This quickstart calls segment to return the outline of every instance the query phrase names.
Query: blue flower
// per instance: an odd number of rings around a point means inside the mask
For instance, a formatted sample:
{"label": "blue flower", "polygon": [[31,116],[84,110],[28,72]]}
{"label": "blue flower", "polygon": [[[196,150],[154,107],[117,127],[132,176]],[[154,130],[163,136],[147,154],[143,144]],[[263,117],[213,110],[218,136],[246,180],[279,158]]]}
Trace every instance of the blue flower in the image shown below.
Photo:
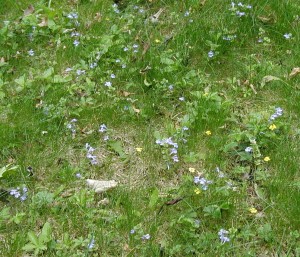
{"label": "blue flower", "polygon": [[194,178],[194,183],[196,184],[200,184],[202,188],[203,191],[204,189],[204,191],[208,189],[208,185],[213,183],[211,182],[213,181],[207,180],[204,178],[202,178],[198,176],[197,176],[195,177]]}
{"label": "blue flower", "polygon": [[173,155],[172,158],[174,162],[179,162],[178,156],[177,155]]}
{"label": "blue flower", "polygon": [[22,202],[26,200],[27,199],[27,195],[28,189],[27,187],[23,187],[22,190],[18,187],[15,189],[11,189],[10,191],[10,195],[14,196],[16,199],[20,199],[21,202],[22,200]]}
{"label": "blue flower", "polygon": [[99,130],[98,131],[102,133],[107,131],[107,126],[105,124],[101,124]]}
{"label": "blue flower", "polygon": [[34,54],[34,50],[30,49],[28,52],[29,57],[30,56],[34,56],[35,52]]}
{"label": "blue flower", "polygon": [[229,242],[230,240],[231,239],[227,236],[229,233],[228,231],[224,229],[220,229],[220,231],[218,233],[220,239],[222,244],[226,243],[224,242]]}
{"label": "blue flower", "polygon": [[69,13],[67,16],[69,19],[78,19],[78,14],[74,12]]}
{"label": "blue flower", "polygon": [[211,58],[215,55],[214,50],[213,52],[212,50],[208,52],[208,57]]}
{"label": "blue flower", "polygon": [[76,47],[81,43],[76,39],[75,41],[74,39],[73,45]]}
{"label": "blue flower", "polygon": [[186,17],[190,15],[189,11],[186,11],[184,14],[185,18]]}

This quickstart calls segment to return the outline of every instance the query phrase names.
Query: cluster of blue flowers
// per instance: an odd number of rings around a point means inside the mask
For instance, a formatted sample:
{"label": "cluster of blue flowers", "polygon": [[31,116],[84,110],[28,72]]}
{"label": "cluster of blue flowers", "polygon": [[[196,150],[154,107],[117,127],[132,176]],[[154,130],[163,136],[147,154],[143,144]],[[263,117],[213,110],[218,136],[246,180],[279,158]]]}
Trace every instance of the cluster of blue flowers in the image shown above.
{"label": "cluster of blue flowers", "polygon": [[97,157],[98,156],[93,155],[93,153],[95,150],[94,148],[87,143],[86,142],[86,146],[85,146],[87,151],[87,155],[86,156],[90,161],[91,164],[94,165],[98,164]]}
{"label": "cluster of blue flowers", "polygon": [[220,231],[218,233],[220,239],[222,244],[226,243],[224,242],[229,242],[230,240],[229,236],[228,238],[229,231],[228,231],[224,229],[220,229]]}
{"label": "cluster of blue flowers", "polygon": [[236,16],[241,17],[245,16],[246,15],[246,11],[253,8],[251,7],[253,6],[246,4],[244,4],[240,2],[239,3],[231,2],[231,6],[230,10],[234,12]]}
{"label": "cluster of blue flowers", "polygon": [[77,119],[73,119],[69,122],[71,123],[68,123],[66,127],[67,127],[67,129],[71,130],[73,137],[76,133],[76,125]]}
{"label": "cluster of blue flowers", "polygon": [[10,191],[10,195],[14,196],[16,198],[21,200],[19,201],[23,201],[22,202],[26,200],[28,195],[27,196],[28,189],[27,187],[23,187],[21,190],[20,187],[16,187],[18,188],[12,189]]}
{"label": "cluster of blue flowers", "polygon": [[[72,12],[68,14],[67,17],[68,18],[74,22],[74,25],[78,27],[80,24],[78,20],[78,14],[74,12]],[[71,37],[75,37],[75,39],[73,43],[73,44],[76,48],[80,43],[78,39],[80,35],[81,34],[75,31],[72,31],[71,33]]]}
{"label": "cluster of blue flowers", "polygon": [[109,140],[109,135],[106,134],[107,130],[108,130],[106,125],[105,124],[101,124],[99,130],[97,130],[101,133],[105,133],[104,137],[103,138],[104,142],[105,141]]}
{"label": "cluster of blue flowers", "polygon": [[208,189],[208,185],[213,183],[211,182],[213,181],[207,180],[204,178],[199,176],[195,176],[194,179],[194,183],[200,185],[201,185],[202,190],[204,190],[204,191]]}
{"label": "cluster of blue flowers", "polygon": [[271,121],[273,121],[277,118],[283,115],[283,111],[282,108],[278,107],[275,108],[275,113],[271,115],[272,116],[268,119]]}
{"label": "cluster of blue flowers", "polygon": [[179,162],[178,155],[177,156],[178,148],[178,144],[175,142],[173,142],[172,137],[168,137],[170,138],[166,138],[159,140],[161,139],[156,140],[156,144],[160,145],[161,146],[166,146],[170,147],[170,153],[171,157],[174,162]]}

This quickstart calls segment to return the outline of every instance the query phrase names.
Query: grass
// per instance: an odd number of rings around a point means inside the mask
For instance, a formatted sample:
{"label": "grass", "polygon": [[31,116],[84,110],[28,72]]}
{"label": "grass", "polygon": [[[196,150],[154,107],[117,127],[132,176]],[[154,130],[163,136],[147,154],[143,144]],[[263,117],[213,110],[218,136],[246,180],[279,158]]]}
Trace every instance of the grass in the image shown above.
{"label": "grass", "polygon": [[[0,244],[0,256],[300,256],[299,231],[300,190],[299,171],[299,71],[299,7],[296,0],[284,1],[254,0],[240,4],[230,1],[120,1],[116,7],[110,0],[36,1],[8,1],[0,7]],[[119,186],[100,194],[87,187],[85,179],[116,180]],[[163,8],[157,22],[153,23],[149,17],[157,12]]]}

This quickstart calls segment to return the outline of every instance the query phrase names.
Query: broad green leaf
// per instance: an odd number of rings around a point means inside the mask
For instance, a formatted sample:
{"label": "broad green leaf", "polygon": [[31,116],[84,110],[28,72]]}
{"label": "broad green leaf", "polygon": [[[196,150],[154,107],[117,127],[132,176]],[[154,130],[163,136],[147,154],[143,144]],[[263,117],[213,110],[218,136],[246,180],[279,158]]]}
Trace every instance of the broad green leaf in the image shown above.
{"label": "broad green leaf", "polygon": [[153,208],[156,204],[159,198],[159,191],[156,187],[152,192],[150,197],[149,206],[151,208]]}
{"label": "broad green leaf", "polygon": [[164,64],[169,65],[173,65],[174,63],[175,62],[171,59],[166,57],[161,57],[161,63]]}
{"label": "broad green leaf", "polygon": [[217,205],[212,205],[204,207],[203,212],[205,213],[204,216],[210,216],[214,218],[221,218],[221,210],[219,206]]}
{"label": "broad green leaf", "polygon": [[22,75],[22,76],[16,79],[15,80],[16,83],[22,87],[26,86],[25,85],[25,75]]}
{"label": "broad green leaf", "polygon": [[0,225],[1,223],[1,222],[5,221],[5,220],[10,218],[10,207],[6,207],[2,209],[0,213]]}
{"label": "broad green leaf", "polygon": [[27,251],[34,251],[32,250],[36,249],[36,245],[32,244],[33,243],[29,243],[22,247],[22,250]]}
{"label": "broad green leaf", "polygon": [[41,74],[38,78],[42,79],[46,79],[50,78],[53,74],[54,73],[54,69],[55,68],[51,67],[49,68]]}
{"label": "broad green leaf", "polygon": [[39,237],[39,242],[42,243],[47,243],[51,241],[52,237],[52,230],[51,226],[49,222],[46,222],[43,227],[42,230],[42,231]]}
{"label": "broad green leaf", "polygon": [[72,79],[70,76],[64,77],[60,75],[55,75],[53,79],[53,83],[65,83],[71,81]]}
{"label": "broad green leaf", "polygon": [[119,158],[123,158],[126,159],[127,157],[127,156],[124,151],[122,145],[120,141],[113,141],[109,143],[109,145],[113,151],[114,151],[121,157]]}
{"label": "broad green leaf", "polygon": [[27,232],[29,233],[27,234],[29,239],[36,247],[39,246],[39,240],[35,233],[33,231],[29,231],[31,232]]}
{"label": "broad green leaf", "polygon": [[19,224],[21,223],[23,219],[26,215],[23,211],[22,213],[18,213],[9,220],[15,223],[15,224]]}

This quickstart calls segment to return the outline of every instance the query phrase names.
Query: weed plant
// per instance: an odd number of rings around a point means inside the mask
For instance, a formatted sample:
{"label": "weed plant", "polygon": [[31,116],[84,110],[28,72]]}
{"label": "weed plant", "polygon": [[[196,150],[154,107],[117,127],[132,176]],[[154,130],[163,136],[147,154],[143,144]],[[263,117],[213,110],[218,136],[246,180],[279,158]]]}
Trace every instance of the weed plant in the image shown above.
{"label": "weed plant", "polygon": [[[298,0],[281,1],[277,0],[221,1],[122,0],[116,1],[104,0],[36,1],[3,1],[0,10],[0,256],[229,256],[300,256],[300,186],[299,165],[300,69],[299,65],[300,9]],[[118,181],[117,187],[98,194],[87,186],[86,179]]]}

